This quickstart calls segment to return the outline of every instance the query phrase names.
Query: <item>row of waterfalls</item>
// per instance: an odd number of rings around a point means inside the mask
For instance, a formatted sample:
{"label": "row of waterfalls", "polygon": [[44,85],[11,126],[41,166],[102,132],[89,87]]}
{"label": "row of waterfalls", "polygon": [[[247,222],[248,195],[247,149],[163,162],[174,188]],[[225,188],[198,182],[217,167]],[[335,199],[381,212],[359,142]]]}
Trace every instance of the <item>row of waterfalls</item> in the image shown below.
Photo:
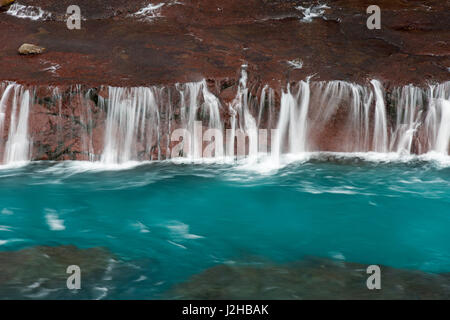
{"label": "row of waterfalls", "polygon": [[[250,86],[245,66],[235,87],[236,95],[231,101],[225,102],[213,93],[206,80],[165,87],[161,86],[127,88],[109,87],[88,90],[79,85],[66,90],[55,87],[47,97],[38,94],[39,88],[8,82],[0,83],[0,162],[4,164],[40,159],[101,161],[107,164],[146,160],[158,160],[181,156],[194,159],[205,157],[254,157],[261,153],[269,153],[276,158],[283,154],[314,151],[365,152],[420,154],[432,151],[448,156],[450,135],[450,82],[432,85],[425,88],[409,85],[387,89],[378,80],[372,80],[363,85],[340,81],[320,82],[309,79],[288,85],[278,91],[267,85]],[[103,95],[94,93],[103,90]]]}

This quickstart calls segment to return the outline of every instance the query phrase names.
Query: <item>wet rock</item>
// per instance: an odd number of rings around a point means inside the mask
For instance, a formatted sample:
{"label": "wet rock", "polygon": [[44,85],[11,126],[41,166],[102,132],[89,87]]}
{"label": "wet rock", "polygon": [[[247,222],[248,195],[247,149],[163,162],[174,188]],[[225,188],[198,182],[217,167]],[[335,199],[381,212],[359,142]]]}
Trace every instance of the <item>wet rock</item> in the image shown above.
{"label": "wet rock", "polygon": [[36,54],[40,54],[44,52],[45,50],[45,48],[37,46],[38,45],[29,44],[25,43],[20,46],[18,50],[19,54],[24,55]]}
{"label": "wet rock", "polygon": [[[147,259],[124,261],[104,248],[98,247],[82,249],[72,245],[64,245],[62,246],[37,246],[16,251],[0,252],[0,299],[122,299],[126,298],[131,299],[142,298],[139,294],[146,296],[154,295],[156,289],[152,284],[150,274],[155,271],[155,261]],[[81,275],[81,290],[68,290],[67,285],[67,279],[71,274],[66,273],[67,268],[72,265],[80,266]],[[141,278],[139,282],[134,281]]]}
{"label": "wet rock", "polygon": [[83,278],[91,280],[101,278],[108,266],[108,262],[113,256],[106,250],[101,248],[79,249],[74,246],[61,246],[57,247],[41,246],[34,247],[16,251],[0,252],[0,268],[2,271],[0,274],[0,295],[2,298],[27,297],[31,298],[35,295],[39,294],[43,295],[52,293],[55,297],[65,293],[66,286],[66,282],[68,275],[66,272],[68,266],[75,265],[81,267]]}
{"label": "wet rock", "polygon": [[270,264],[265,264],[261,267],[253,265],[220,265],[209,269],[200,274],[193,277],[188,281],[176,287],[168,293],[168,297],[182,299],[304,299],[450,299],[450,274],[431,274],[417,271],[398,269],[384,266],[380,266],[382,275],[381,290],[368,290],[366,283],[368,276],[366,272],[368,265],[318,258],[309,258],[297,263],[284,265]]}
{"label": "wet rock", "polygon": [[[412,83],[417,85],[448,80],[449,52],[447,42],[449,26],[449,12],[446,2],[433,0],[413,1],[390,0],[382,2],[382,30],[367,30],[366,23],[368,2],[363,0],[336,0],[329,4],[322,17],[303,22],[304,14],[297,8],[299,1],[267,1],[211,0],[159,1],[165,5],[159,8],[161,17],[147,20],[133,15],[145,6],[141,0],[120,1],[110,0],[107,5],[101,0],[78,0],[83,19],[81,30],[71,31],[60,19],[43,21],[17,18],[3,13],[0,22],[3,30],[15,29],[14,33],[0,33],[0,79],[16,79],[24,82],[46,84],[51,81],[60,84],[79,83],[92,85],[137,86],[153,84],[161,85],[194,81],[207,77],[216,80],[228,78],[236,80],[236,72],[243,63],[254,66],[262,82],[275,87],[286,81],[298,81],[314,74],[316,80],[344,80],[360,83],[372,78],[389,81],[396,85]],[[39,59],[22,59],[14,52],[20,44],[16,39],[27,39],[53,49],[45,56],[62,68],[50,79],[46,73],[28,72],[41,68]],[[68,5],[73,4],[70,0],[20,0],[21,5],[38,7],[54,16],[65,16]],[[286,61],[301,60],[303,68],[294,67]],[[303,1],[301,7],[317,6],[317,1]],[[39,27],[44,28],[49,33],[35,33]],[[126,52],[111,48],[126,48]]]}

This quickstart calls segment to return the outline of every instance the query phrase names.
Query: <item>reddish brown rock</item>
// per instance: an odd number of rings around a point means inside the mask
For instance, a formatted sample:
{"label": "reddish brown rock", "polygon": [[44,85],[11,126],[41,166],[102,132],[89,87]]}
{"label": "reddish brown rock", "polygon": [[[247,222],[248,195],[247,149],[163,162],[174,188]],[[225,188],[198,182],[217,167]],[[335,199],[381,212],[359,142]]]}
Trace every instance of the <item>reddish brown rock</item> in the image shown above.
{"label": "reddish brown rock", "polygon": [[[299,80],[314,74],[316,80],[344,80],[360,82],[368,78],[377,78],[397,84],[423,84],[431,80],[441,82],[448,79],[450,26],[449,4],[444,1],[381,1],[382,19],[382,30],[368,30],[366,26],[366,7],[372,3],[364,0],[330,1],[323,17],[314,19],[309,23],[302,22],[303,13],[295,8],[301,3],[305,7],[316,3],[312,1],[250,1],[188,0],[182,2],[164,1],[157,17],[145,19],[131,15],[142,8],[142,1],[110,1],[107,7],[103,1],[78,0],[83,18],[81,30],[68,30],[63,18],[71,1],[67,0],[23,0],[20,4],[38,6],[53,15],[49,21],[36,21],[21,19],[1,13],[0,27],[11,32],[0,33],[0,78],[29,83],[73,84],[78,83],[94,85],[106,84],[129,86],[195,81],[203,78],[224,79],[229,78],[236,79],[240,65],[246,63],[256,71],[262,82],[269,83],[273,86],[284,85],[286,80]],[[36,42],[51,50],[46,55],[46,61],[61,66],[56,75],[40,67],[41,61],[34,59],[23,61],[14,54],[21,38]],[[293,69],[286,61],[301,59],[304,66],[300,69]]]}

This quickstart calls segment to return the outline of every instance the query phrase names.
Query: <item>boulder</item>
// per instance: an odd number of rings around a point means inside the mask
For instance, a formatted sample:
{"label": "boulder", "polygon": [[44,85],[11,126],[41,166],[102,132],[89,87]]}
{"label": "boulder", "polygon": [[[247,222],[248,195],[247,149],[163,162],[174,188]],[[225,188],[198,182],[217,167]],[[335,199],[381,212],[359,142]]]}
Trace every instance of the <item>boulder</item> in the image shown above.
{"label": "boulder", "polygon": [[45,50],[45,48],[41,47],[31,44],[22,44],[18,50],[19,54],[23,55],[36,54],[40,54],[44,52]]}

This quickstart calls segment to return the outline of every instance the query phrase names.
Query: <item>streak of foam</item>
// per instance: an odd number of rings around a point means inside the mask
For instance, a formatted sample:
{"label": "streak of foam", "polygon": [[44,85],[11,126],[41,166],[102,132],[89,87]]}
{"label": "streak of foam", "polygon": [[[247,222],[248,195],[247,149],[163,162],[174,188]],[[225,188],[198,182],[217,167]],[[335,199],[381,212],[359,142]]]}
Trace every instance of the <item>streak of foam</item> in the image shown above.
{"label": "streak of foam", "polygon": [[312,22],[313,19],[323,17],[324,13],[325,13],[325,9],[329,9],[331,8],[324,4],[323,5],[319,5],[307,7],[298,6],[294,8],[298,9],[297,10],[301,11],[304,16],[301,20],[303,22],[307,23]]}
{"label": "streak of foam", "polygon": [[160,10],[164,5],[164,3],[160,3],[155,5],[150,3],[145,7],[134,13],[133,16],[140,18],[141,18],[146,21],[150,21],[156,18],[161,16],[160,11]]}
{"label": "streak of foam", "polygon": [[67,229],[64,225],[64,220],[60,219],[55,210],[46,208],[45,210],[46,214],[45,216],[47,224],[52,231],[61,231]]}
{"label": "streak of foam", "polygon": [[108,293],[108,288],[104,287],[94,287],[93,289],[100,292],[99,296],[94,300],[100,300],[106,297]]}
{"label": "streak of foam", "polygon": [[25,19],[29,19],[34,21],[43,20],[47,20],[51,18],[52,14],[49,12],[43,10],[39,7],[29,6],[22,5],[18,3],[14,3],[16,4],[11,5],[7,12],[6,11],[7,14],[18,18]]}
{"label": "streak of foam", "polygon": [[189,239],[187,240],[194,239],[199,239],[204,237],[198,235],[192,234],[189,233],[189,225],[186,224],[178,221],[173,221],[173,222],[167,225],[167,227],[171,232],[174,237],[180,239]]}

